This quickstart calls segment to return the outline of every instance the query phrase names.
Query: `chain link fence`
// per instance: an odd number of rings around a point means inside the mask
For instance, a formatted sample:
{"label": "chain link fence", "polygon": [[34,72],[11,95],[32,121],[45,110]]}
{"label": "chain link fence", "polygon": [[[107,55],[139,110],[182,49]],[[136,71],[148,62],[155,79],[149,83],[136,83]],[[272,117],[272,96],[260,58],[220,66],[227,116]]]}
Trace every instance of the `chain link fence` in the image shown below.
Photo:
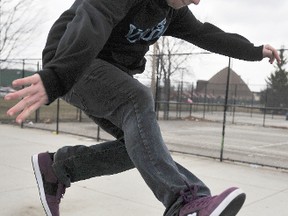
{"label": "chain link fence", "polygon": [[[225,85],[206,88],[199,90],[199,88],[182,81],[174,83],[170,90],[169,100],[163,100],[163,97],[156,98],[155,108],[160,125],[165,129],[163,135],[168,145],[172,151],[177,151],[190,154],[194,154],[219,159],[221,138],[227,137],[224,146],[222,142],[225,160],[240,161],[246,163],[288,169],[288,140],[288,117],[288,107],[269,107],[259,101],[259,94],[252,92],[245,97],[243,96],[242,87],[235,85],[230,86],[228,94],[227,104],[225,104],[224,92],[219,93],[219,89],[226,89]],[[65,101],[59,99],[48,106],[44,106],[39,109],[22,124],[21,127],[29,127],[42,129],[51,131],[58,134],[59,132],[74,134],[100,140],[110,140],[114,138],[103,131],[80,110],[66,103]],[[18,60],[13,67],[18,69],[8,70],[1,68],[0,79],[1,86],[0,107],[0,123],[5,124],[15,124],[14,118],[7,116],[6,112],[16,101],[4,101],[3,96],[13,90],[9,84],[15,79],[31,75],[40,68],[40,60]],[[275,143],[273,139],[264,154],[263,149],[256,146],[265,143],[256,132],[268,134],[272,131],[282,134],[275,138]],[[197,131],[193,134],[194,127],[200,128],[214,136],[217,141],[214,140],[208,141],[204,135],[196,140],[191,136],[197,134]],[[251,131],[256,131],[250,140],[254,140],[252,145],[245,145],[245,151],[241,143],[242,138],[250,136]],[[231,133],[235,128],[241,131],[243,137],[239,137],[239,132]],[[164,91],[162,86],[158,86],[157,90],[160,96],[162,91]],[[223,134],[222,127],[224,123],[227,128],[226,134]],[[238,137],[237,141],[233,140],[229,145],[229,138]],[[226,106],[226,121],[223,123],[225,106]],[[234,141],[240,144],[236,147],[231,147]],[[269,95],[266,95],[266,101],[269,100]],[[187,132],[190,127],[192,132]],[[177,140],[177,135],[182,141]],[[259,140],[258,144],[255,143],[258,138]],[[274,150],[272,155],[271,147]],[[276,138],[280,138],[276,143]],[[214,134],[216,129],[217,134]]]}

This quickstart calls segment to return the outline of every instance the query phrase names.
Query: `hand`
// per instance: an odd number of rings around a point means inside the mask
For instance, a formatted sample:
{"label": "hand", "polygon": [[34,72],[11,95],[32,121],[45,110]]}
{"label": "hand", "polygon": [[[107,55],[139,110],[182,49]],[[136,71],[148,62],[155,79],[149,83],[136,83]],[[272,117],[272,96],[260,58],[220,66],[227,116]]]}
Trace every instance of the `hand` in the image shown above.
{"label": "hand", "polygon": [[39,74],[34,74],[34,75],[20,79],[14,80],[12,84],[14,87],[25,86],[27,86],[26,87],[13,93],[10,93],[6,95],[4,99],[6,100],[21,99],[18,103],[7,111],[7,115],[12,116],[16,115],[14,114],[19,114],[16,119],[16,122],[20,124],[33,112],[39,108],[41,106],[47,103],[48,103],[48,97]]}
{"label": "hand", "polygon": [[267,45],[263,46],[263,58],[267,57],[268,59],[269,57],[269,62],[272,64],[274,62],[275,58],[280,65],[281,61],[281,60],[277,50],[271,46],[270,45]]}

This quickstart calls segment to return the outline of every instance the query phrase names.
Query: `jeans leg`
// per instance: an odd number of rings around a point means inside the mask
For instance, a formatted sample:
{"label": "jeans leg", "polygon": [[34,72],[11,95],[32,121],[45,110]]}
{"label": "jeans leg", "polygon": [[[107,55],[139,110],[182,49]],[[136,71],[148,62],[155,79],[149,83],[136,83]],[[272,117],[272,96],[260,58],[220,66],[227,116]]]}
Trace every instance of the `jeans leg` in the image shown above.
{"label": "jeans leg", "polygon": [[[89,146],[80,145],[74,146],[65,146],[61,148],[55,153],[54,158],[53,168],[59,180],[68,187],[74,182],[99,176],[116,174],[133,168],[135,167],[127,152],[125,144],[123,131],[107,120],[103,118],[98,118],[87,114],[89,118],[90,118],[104,130],[114,136],[117,140]],[[78,107],[80,106],[78,98],[71,94],[74,91],[72,90],[63,98],[69,103]]]}
{"label": "jeans leg", "polygon": [[[209,188],[198,178],[192,173],[188,170],[176,162],[175,162],[178,168],[178,169],[181,174],[186,176],[190,183],[192,182],[191,186],[192,185],[197,187],[197,196],[199,196],[199,197],[211,195]],[[183,201],[182,197],[178,197],[176,201],[175,201],[168,207],[166,207],[166,211],[164,212],[163,216],[178,216],[179,214],[179,212],[182,206]]]}
{"label": "jeans leg", "polygon": [[135,167],[128,156],[124,142],[116,140],[116,141],[107,142],[90,146],[79,145],[75,146],[66,146],[59,149],[55,154],[54,159],[53,168],[60,182],[64,183],[68,188],[71,183],[99,176],[116,174],[133,168]]}
{"label": "jeans leg", "polygon": [[83,77],[77,82],[73,88],[74,94],[78,97],[81,102],[81,108],[89,115],[99,118],[104,118],[108,120],[123,131],[127,153],[147,184],[151,189],[155,195],[166,207],[170,207],[179,197],[179,191],[187,188],[186,183],[190,185],[199,185],[206,194],[210,193],[208,188],[197,178],[191,173],[178,166],[173,160],[162,138],[154,110],[153,98],[149,89],[127,74],[110,64],[97,58],[89,69],[85,72]]}

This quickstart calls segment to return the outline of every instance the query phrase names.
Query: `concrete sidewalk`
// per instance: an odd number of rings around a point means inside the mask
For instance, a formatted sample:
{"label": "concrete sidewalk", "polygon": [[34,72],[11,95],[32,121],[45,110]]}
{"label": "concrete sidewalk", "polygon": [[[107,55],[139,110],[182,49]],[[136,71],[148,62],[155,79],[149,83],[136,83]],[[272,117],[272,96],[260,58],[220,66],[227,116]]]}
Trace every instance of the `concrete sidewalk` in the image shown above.
{"label": "concrete sidewalk", "polygon": [[[50,132],[46,131],[31,129],[24,129],[14,126],[0,124],[0,145],[1,149],[0,156],[1,179],[0,190],[0,201],[1,215],[6,216],[40,216],[44,214],[38,195],[37,188],[30,161],[30,156],[35,153],[46,151],[54,151],[64,145],[74,145],[79,144],[90,145],[95,144],[94,140],[64,134],[56,135]],[[172,154],[175,160],[190,170],[199,177],[210,187],[213,194],[219,193],[231,186],[240,186],[247,194],[247,199],[243,208],[238,215],[241,216],[264,216],[269,215],[288,216],[288,173],[278,170],[255,167],[245,165],[229,163],[221,163],[215,160],[179,154]],[[65,196],[61,204],[61,216],[91,215],[108,216],[158,216],[163,215],[164,207],[154,197],[152,193],[145,184],[136,169],[117,175],[91,179],[73,184],[71,188],[67,189]]]}

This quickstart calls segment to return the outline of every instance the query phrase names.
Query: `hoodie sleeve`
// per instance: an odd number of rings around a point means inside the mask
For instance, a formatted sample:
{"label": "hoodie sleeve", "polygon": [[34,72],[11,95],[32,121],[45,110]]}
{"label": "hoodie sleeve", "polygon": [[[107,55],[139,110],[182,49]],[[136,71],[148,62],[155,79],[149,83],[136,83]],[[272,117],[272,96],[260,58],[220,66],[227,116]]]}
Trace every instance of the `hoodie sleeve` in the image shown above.
{"label": "hoodie sleeve", "polygon": [[208,51],[235,58],[250,61],[258,61],[263,59],[263,53],[262,55],[263,46],[256,46],[244,37],[238,34],[224,32],[224,31],[210,23],[203,23],[196,19],[187,6],[175,12],[175,16],[169,27],[165,33],[167,35],[173,36],[187,41],[195,45]]}
{"label": "hoodie sleeve", "polygon": [[129,10],[137,1],[133,0],[114,1],[112,0],[76,0],[70,9],[64,12],[52,27],[49,33],[46,45],[43,51],[43,70],[38,71],[44,85],[50,103],[54,101],[57,98],[64,95],[72,86],[81,73],[92,61],[96,57],[103,47],[108,39],[114,26],[126,15]]}

